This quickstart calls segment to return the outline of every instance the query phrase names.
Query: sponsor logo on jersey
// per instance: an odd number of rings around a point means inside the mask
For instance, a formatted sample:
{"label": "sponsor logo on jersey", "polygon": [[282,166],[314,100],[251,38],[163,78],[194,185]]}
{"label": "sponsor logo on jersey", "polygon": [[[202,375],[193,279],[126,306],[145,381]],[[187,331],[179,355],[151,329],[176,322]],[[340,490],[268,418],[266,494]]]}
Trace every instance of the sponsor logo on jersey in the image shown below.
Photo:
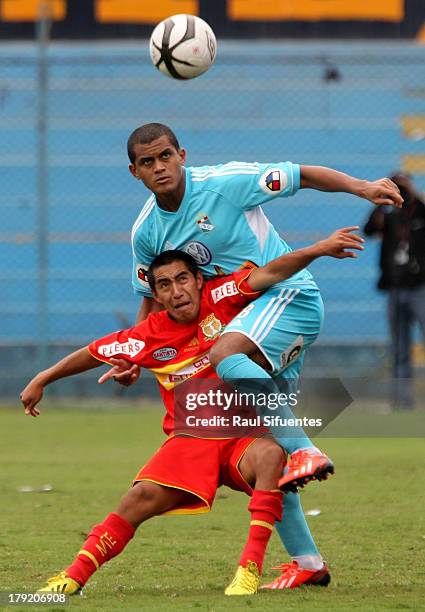
{"label": "sponsor logo on jersey", "polygon": [[294,341],[281,355],[280,362],[281,360],[281,368],[283,369],[287,367],[298,358],[303,348],[304,341],[303,336],[299,335]]}
{"label": "sponsor logo on jersey", "polygon": [[216,317],[214,313],[212,313],[209,315],[199,323],[199,327],[200,326],[204,335],[208,339],[212,339],[216,337],[222,330],[224,326],[222,324],[220,320]]}
{"label": "sponsor logo on jersey", "polygon": [[145,341],[129,338],[127,342],[121,343],[115,341],[109,344],[101,345],[99,346],[98,351],[99,354],[105,357],[112,357],[119,354],[129,355],[130,357],[134,357],[142,351],[145,346]]}
{"label": "sponsor logo on jersey", "polygon": [[287,175],[277,168],[272,168],[263,173],[260,179],[259,184],[262,190],[266,193],[277,193],[283,191],[287,185]]}
{"label": "sponsor logo on jersey", "polygon": [[136,267],[136,272],[138,280],[141,286],[145,288],[149,288],[148,277],[147,278],[148,267],[146,264],[142,264],[138,263]]}
{"label": "sponsor logo on jersey", "polygon": [[216,303],[227,297],[239,294],[238,290],[234,281],[229,281],[212,289],[211,294],[214,303]]}
{"label": "sponsor logo on jersey", "polygon": [[152,357],[157,360],[162,361],[167,361],[172,359],[177,355],[177,351],[175,348],[171,347],[163,347],[161,348],[156,350],[152,353]]}
{"label": "sponsor logo on jersey", "polygon": [[199,341],[197,337],[193,337],[188,343],[186,347],[182,350],[185,352],[193,350],[194,348],[199,346]]}
{"label": "sponsor logo on jersey", "polygon": [[174,372],[168,373],[158,372],[154,370],[154,373],[159,383],[165,388],[169,390],[180,384],[186,380],[191,378],[210,366],[208,352],[191,363]]}
{"label": "sponsor logo on jersey", "polygon": [[206,265],[210,263],[212,258],[211,252],[209,250],[203,243],[196,241],[192,241],[183,246],[183,251],[184,251],[192,256],[198,265]]}
{"label": "sponsor logo on jersey", "polygon": [[208,232],[213,230],[215,226],[214,226],[212,222],[209,218],[207,214],[202,213],[198,213],[198,218],[196,222],[199,229],[203,232]]}

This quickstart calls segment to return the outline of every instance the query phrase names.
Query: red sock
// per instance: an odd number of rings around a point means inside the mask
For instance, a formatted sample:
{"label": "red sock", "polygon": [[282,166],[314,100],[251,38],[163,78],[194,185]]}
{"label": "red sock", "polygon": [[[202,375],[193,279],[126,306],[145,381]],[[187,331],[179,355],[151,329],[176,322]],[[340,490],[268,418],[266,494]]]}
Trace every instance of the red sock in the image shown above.
{"label": "red sock", "polygon": [[254,489],[253,494],[247,509],[251,512],[251,523],[247,541],[238,564],[245,567],[248,561],[256,562],[260,575],[262,571],[262,566],[268,542],[270,538],[275,521],[280,521],[282,517],[283,495],[280,491],[265,491]]}
{"label": "red sock", "polygon": [[86,540],[73,563],[65,570],[67,575],[76,581],[83,587],[91,575],[102,565],[120,553],[134,535],[135,531],[134,527],[124,519],[115,513],[110,513],[102,523],[93,527]]}

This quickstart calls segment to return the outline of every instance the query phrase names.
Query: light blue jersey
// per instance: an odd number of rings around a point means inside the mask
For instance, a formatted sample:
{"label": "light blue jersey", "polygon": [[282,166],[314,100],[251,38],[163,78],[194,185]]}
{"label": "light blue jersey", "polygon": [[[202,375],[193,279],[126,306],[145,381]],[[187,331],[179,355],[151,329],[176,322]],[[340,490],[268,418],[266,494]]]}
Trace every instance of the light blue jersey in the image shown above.
{"label": "light blue jersey", "polygon": [[[132,233],[133,265],[132,283],[136,293],[146,296],[151,296],[146,273],[151,262],[162,251],[170,249],[180,249],[192,255],[206,277],[220,273],[229,274],[247,262],[260,266],[285,253],[292,250],[278,234],[263,212],[261,205],[278,197],[287,197],[295,194],[300,186],[300,166],[289,162],[270,164],[231,162],[223,165],[186,168],[186,184],[184,197],[177,212],[168,212],[159,207],[153,194],[147,201],[133,227]],[[305,269],[283,282],[282,285],[304,289],[318,289],[311,274]]]}

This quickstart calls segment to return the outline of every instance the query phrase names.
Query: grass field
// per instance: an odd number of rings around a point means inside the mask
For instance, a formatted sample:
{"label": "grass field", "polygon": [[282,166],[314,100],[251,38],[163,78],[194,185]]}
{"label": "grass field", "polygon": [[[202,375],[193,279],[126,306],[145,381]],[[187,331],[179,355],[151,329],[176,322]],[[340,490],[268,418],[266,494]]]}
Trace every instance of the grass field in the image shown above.
{"label": "grass field", "polygon": [[[190,609],[217,610],[265,609],[270,610],[416,610],[425,608],[425,496],[424,492],[425,444],[423,439],[351,439],[324,439],[321,445],[336,461],[337,474],[326,483],[309,485],[302,493],[304,509],[320,508],[321,515],[309,518],[310,524],[321,550],[331,567],[332,581],[328,589],[305,588],[287,592],[264,592],[253,598],[225,598],[222,591],[233,575],[248,528],[247,496],[222,488],[211,514],[201,516],[156,518],[143,525],[126,551],[94,575],[85,590],[85,596],[71,599],[72,608],[88,610],[186,610]],[[0,411],[1,440],[0,590],[32,591],[40,586],[47,578],[70,563],[92,525],[116,507],[119,498],[138,469],[163,440],[160,424],[162,411],[153,405],[146,408],[84,405],[79,400],[78,410],[46,403],[39,419],[25,418],[19,407],[4,406]],[[271,565],[288,560],[274,534],[266,557],[264,579],[272,578]],[[53,485],[52,492],[19,492],[22,486],[40,487],[45,484]]]}

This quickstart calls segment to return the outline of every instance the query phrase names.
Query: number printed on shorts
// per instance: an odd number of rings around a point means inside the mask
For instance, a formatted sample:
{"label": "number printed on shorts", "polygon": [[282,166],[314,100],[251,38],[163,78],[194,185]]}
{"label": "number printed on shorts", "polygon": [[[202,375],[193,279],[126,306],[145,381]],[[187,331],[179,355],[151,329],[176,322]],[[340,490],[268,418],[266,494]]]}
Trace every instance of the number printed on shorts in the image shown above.
{"label": "number printed on shorts", "polygon": [[236,318],[239,319],[245,318],[254,308],[255,306],[254,304],[250,304],[244,308],[238,315]]}

